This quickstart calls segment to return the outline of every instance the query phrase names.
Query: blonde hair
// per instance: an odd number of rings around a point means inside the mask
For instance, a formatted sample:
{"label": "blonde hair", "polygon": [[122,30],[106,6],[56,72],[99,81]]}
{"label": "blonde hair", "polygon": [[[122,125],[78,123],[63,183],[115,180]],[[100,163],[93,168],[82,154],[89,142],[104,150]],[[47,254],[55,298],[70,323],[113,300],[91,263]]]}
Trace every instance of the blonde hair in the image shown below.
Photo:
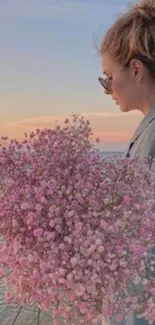
{"label": "blonde hair", "polygon": [[102,56],[106,51],[113,56],[115,60],[124,66],[128,66],[132,58],[137,58],[141,60],[148,68],[151,75],[155,78],[155,0],[143,0],[139,3],[134,5],[130,5],[128,11],[124,14],[118,17],[114,23],[111,27],[106,33],[103,39],[100,44],[99,49],[99,54]]}

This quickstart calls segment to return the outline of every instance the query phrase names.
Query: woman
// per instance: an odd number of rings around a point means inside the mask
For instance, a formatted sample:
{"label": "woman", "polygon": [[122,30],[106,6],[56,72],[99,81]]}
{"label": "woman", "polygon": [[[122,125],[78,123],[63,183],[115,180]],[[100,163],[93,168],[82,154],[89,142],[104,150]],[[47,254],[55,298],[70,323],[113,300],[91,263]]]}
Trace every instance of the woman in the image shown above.
{"label": "woman", "polygon": [[[134,110],[138,110],[142,112],[144,117],[134,134],[129,144],[126,156],[131,158],[138,157],[143,158],[147,156],[155,157],[155,0],[142,0],[139,4],[133,5],[129,9],[125,14],[117,18],[117,19],[105,35],[100,45],[99,52],[101,57],[103,72],[106,76],[106,78],[99,78],[100,83],[104,88],[106,94],[110,95],[123,112],[128,112]],[[134,314],[132,318],[129,317],[127,322],[128,324],[131,320],[134,325],[145,325],[148,323],[143,319],[138,319]],[[115,318],[112,323],[116,325],[117,313]]]}
{"label": "woman", "polygon": [[107,32],[104,37],[100,45],[99,51],[102,62],[103,72],[106,77],[105,79],[99,78],[100,83],[104,88],[106,94],[111,95],[112,98],[120,108],[122,112],[128,112],[134,110],[140,110],[144,115],[144,117],[134,134],[130,142],[126,155],[133,158],[137,156],[141,158],[148,156],[155,157],[155,0],[143,0],[138,4],[134,5],[123,15],[118,18]]}

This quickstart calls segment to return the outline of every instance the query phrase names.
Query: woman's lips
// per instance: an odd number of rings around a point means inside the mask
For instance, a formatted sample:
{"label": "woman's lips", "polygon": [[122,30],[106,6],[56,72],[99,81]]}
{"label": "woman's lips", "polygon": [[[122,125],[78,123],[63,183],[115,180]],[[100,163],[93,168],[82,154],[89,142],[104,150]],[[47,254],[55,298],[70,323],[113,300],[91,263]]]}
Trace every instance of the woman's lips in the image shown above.
{"label": "woman's lips", "polygon": [[116,105],[119,105],[118,100],[117,98],[112,97],[112,98]]}

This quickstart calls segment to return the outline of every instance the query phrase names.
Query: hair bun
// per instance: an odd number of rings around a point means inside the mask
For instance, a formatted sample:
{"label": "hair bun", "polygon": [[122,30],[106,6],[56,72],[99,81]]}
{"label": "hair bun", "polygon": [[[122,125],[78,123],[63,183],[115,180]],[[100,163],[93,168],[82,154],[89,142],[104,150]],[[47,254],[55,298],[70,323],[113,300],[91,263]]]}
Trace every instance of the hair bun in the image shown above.
{"label": "hair bun", "polygon": [[143,17],[148,18],[152,18],[154,17],[155,19],[155,0],[143,0],[139,2],[139,3],[131,5],[136,12],[141,14]]}

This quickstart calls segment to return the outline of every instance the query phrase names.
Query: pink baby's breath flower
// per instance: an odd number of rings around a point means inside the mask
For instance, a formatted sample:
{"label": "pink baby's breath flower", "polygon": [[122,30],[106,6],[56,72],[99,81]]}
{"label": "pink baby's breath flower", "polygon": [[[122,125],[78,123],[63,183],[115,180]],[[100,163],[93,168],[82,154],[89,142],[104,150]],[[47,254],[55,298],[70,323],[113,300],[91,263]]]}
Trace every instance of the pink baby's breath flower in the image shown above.
{"label": "pink baby's breath flower", "polygon": [[[112,158],[102,159],[92,144],[92,131],[89,122],[76,114],[66,119],[63,126],[56,126],[52,129],[39,129],[26,136],[26,140],[21,142],[13,139],[7,141],[5,145],[0,146],[0,175],[1,179],[0,222],[0,235],[3,239],[0,243],[0,274],[6,278],[5,283],[10,290],[6,292],[6,299],[9,303],[34,304],[43,310],[47,309],[52,310],[53,324],[60,325],[61,317],[64,324],[94,325],[98,324],[99,317],[103,315],[106,322],[114,321],[121,322],[120,313],[114,317],[113,312],[119,305],[124,312],[128,308],[136,313],[141,310],[146,321],[155,321],[155,283],[154,274],[155,258],[151,251],[155,241],[155,206],[154,202],[155,192],[155,174],[150,168],[149,160],[140,161],[123,158],[117,159]],[[140,286],[142,291],[141,296],[131,292],[133,286]],[[132,287],[127,287],[128,282]],[[124,297],[121,302],[119,297]]]}
{"label": "pink baby's breath flower", "polygon": [[19,225],[17,220],[15,219],[13,219],[12,222],[13,227],[18,227],[18,225]]}
{"label": "pink baby's breath flower", "polygon": [[33,223],[35,216],[31,211],[30,213],[28,213],[26,221],[27,225],[29,225],[33,224]]}
{"label": "pink baby's breath flower", "polygon": [[79,222],[75,224],[75,228],[79,233],[81,231],[83,224],[80,222]]}
{"label": "pink baby's breath flower", "polygon": [[96,139],[96,143],[99,143],[100,142],[100,138],[98,136]]}
{"label": "pink baby's breath flower", "polygon": [[73,259],[72,257],[70,261],[73,266],[75,266],[76,265],[78,261],[76,257],[73,257]]}
{"label": "pink baby's breath flower", "polygon": [[18,261],[20,265],[20,267],[25,267],[27,262],[26,258],[22,256],[20,256],[18,260]]}
{"label": "pink baby's breath flower", "polygon": [[68,124],[66,123],[69,123],[69,119],[67,117],[64,122],[64,123]]}
{"label": "pink baby's breath flower", "polygon": [[110,264],[109,268],[111,271],[115,271],[117,267],[118,266],[114,263],[112,264]]}
{"label": "pink baby's breath flower", "polygon": [[29,254],[27,258],[28,259],[28,263],[29,261],[30,263],[34,261],[34,256],[31,254]]}
{"label": "pink baby's breath flower", "polygon": [[44,205],[48,204],[48,202],[46,198],[45,197],[41,197],[40,200],[41,204]]}
{"label": "pink baby's breath flower", "polygon": [[8,305],[11,301],[10,293],[9,292],[5,292],[5,300],[7,304],[8,302]]}
{"label": "pink baby's breath flower", "polygon": [[27,203],[22,203],[21,206],[22,211],[23,210],[27,210],[29,208],[29,204]]}
{"label": "pink baby's breath flower", "polygon": [[83,296],[83,295],[85,291],[85,287],[82,285],[80,283],[76,291],[76,295],[79,297]]}
{"label": "pink baby's breath flower", "polygon": [[41,237],[43,233],[43,229],[42,228],[38,228],[34,230],[33,233],[35,237]]}
{"label": "pink baby's breath flower", "polygon": [[49,224],[50,227],[53,228],[55,224],[54,220],[51,220]]}
{"label": "pink baby's breath flower", "polygon": [[35,208],[37,212],[41,212],[43,208],[43,205],[41,204],[36,204]]}
{"label": "pink baby's breath flower", "polygon": [[131,197],[127,196],[126,195],[123,199],[123,203],[126,204],[130,204],[131,200],[132,201]]}
{"label": "pink baby's breath flower", "polygon": [[104,252],[104,248],[101,244],[98,248],[98,250],[100,253]]}

